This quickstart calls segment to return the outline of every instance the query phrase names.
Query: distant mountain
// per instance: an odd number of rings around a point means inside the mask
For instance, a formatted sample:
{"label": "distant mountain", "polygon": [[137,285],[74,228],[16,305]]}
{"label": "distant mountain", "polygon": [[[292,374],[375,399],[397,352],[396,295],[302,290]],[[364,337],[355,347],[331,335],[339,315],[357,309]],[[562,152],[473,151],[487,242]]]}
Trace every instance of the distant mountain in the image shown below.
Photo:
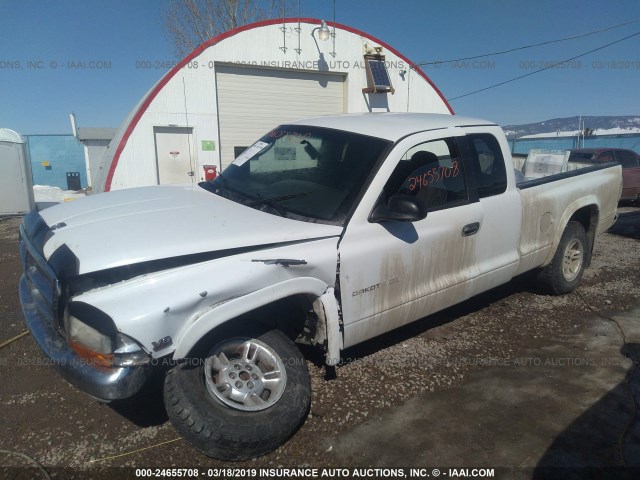
{"label": "distant mountain", "polygon": [[[504,126],[503,128],[508,137],[512,138],[514,135],[519,138],[525,136],[564,136],[577,134],[579,127],[580,116],[553,119],[541,122],[519,125],[512,125]],[[595,134],[607,134],[640,133],[640,116],[630,116],[582,116],[583,128],[593,129]]]}

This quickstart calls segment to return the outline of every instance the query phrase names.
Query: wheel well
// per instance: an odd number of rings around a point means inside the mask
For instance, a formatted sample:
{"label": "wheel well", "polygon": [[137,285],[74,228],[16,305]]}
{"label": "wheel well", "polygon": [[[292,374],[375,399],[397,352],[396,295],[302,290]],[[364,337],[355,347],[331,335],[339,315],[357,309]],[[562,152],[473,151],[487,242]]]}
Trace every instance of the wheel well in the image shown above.
{"label": "wheel well", "polygon": [[596,229],[598,224],[599,212],[597,206],[592,204],[581,208],[574,212],[568,222],[575,221],[581,223],[584,227],[589,245],[587,249],[589,253],[587,260],[587,266],[589,266],[591,259],[591,252],[593,251]]}
{"label": "wheel well", "polygon": [[198,357],[206,354],[220,339],[231,336],[257,335],[267,330],[278,329],[294,341],[303,331],[307,320],[307,313],[311,310],[314,299],[307,295],[300,294],[284,298],[258,308],[226,321],[203,336],[189,352],[189,357]]}

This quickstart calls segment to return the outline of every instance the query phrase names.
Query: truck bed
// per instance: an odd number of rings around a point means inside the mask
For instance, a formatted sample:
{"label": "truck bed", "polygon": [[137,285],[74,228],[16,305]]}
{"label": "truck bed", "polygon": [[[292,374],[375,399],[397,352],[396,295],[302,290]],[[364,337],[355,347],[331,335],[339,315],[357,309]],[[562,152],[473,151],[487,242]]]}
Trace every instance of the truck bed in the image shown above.
{"label": "truck bed", "polygon": [[533,179],[526,179],[516,184],[522,200],[522,228],[519,248],[521,259],[518,274],[549,262],[562,233],[562,229],[554,228],[554,225],[565,225],[570,219],[562,217],[587,205],[596,205],[591,213],[600,220],[593,225],[598,225],[597,231],[588,232],[590,238],[605,231],[615,222],[617,205],[621,190],[610,186],[620,178],[621,168],[617,162],[599,165],[586,165],[578,164],[564,172]]}

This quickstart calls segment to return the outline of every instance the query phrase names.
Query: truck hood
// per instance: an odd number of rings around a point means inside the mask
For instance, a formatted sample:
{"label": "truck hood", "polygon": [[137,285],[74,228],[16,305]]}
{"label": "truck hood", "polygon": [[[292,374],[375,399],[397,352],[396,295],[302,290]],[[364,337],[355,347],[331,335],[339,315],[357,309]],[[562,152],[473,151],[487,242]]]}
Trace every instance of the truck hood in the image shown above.
{"label": "truck hood", "polygon": [[304,241],[341,235],[342,227],[318,224],[284,218],[233,202],[196,186],[156,186],[130,189],[94,195],[50,208],[41,212],[41,216],[54,233],[42,248],[47,261],[59,247],[66,245],[78,259],[78,275],[126,265],[187,255],[247,248],[265,248],[288,242]]}

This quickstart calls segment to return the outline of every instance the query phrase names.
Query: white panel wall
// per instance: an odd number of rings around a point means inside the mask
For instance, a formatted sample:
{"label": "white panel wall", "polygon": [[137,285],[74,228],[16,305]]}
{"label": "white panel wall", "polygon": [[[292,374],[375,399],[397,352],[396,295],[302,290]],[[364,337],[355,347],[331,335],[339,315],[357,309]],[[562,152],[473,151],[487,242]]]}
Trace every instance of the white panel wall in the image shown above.
{"label": "white panel wall", "polygon": [[[129,123],[137,110],[132,111],[111,144],[102,161],[100,172],[101,180],[94,188],[98,191],[104,186],[111,163],[119,142],[128,130],[132,130],[116,166],[110,189],[157,184],[153,137],[153,126],[193,126],[197,157],[200,167],[196,175],[203,176],[202,164],[213,164],[219,167],[221,162],[216,83],[216,65],[232,63],[291,71],[324,72],[345,76],[344,89],[345,111],[350,113],[374,111],[450,113],[447,106],[430,84],[408,66],[404,60],[386,49],[381,49],[389,66],[389,75],[395,88],[395,94],[362,94],[362,88],[366,87],[366,73],[363,59],[364,49],[378,46],[371,38],[336,28],[334,57],[332,40],[324,41],[317,40],[317,23],[302,23],[298,34],[296,21],[284,24],[280,23],[256,27],[235,34],[206,49],[171,77],[151,102],[138,123],[131,129]],[[201,148],[203,139],[215,141],[216,150],[206,151]]]}

